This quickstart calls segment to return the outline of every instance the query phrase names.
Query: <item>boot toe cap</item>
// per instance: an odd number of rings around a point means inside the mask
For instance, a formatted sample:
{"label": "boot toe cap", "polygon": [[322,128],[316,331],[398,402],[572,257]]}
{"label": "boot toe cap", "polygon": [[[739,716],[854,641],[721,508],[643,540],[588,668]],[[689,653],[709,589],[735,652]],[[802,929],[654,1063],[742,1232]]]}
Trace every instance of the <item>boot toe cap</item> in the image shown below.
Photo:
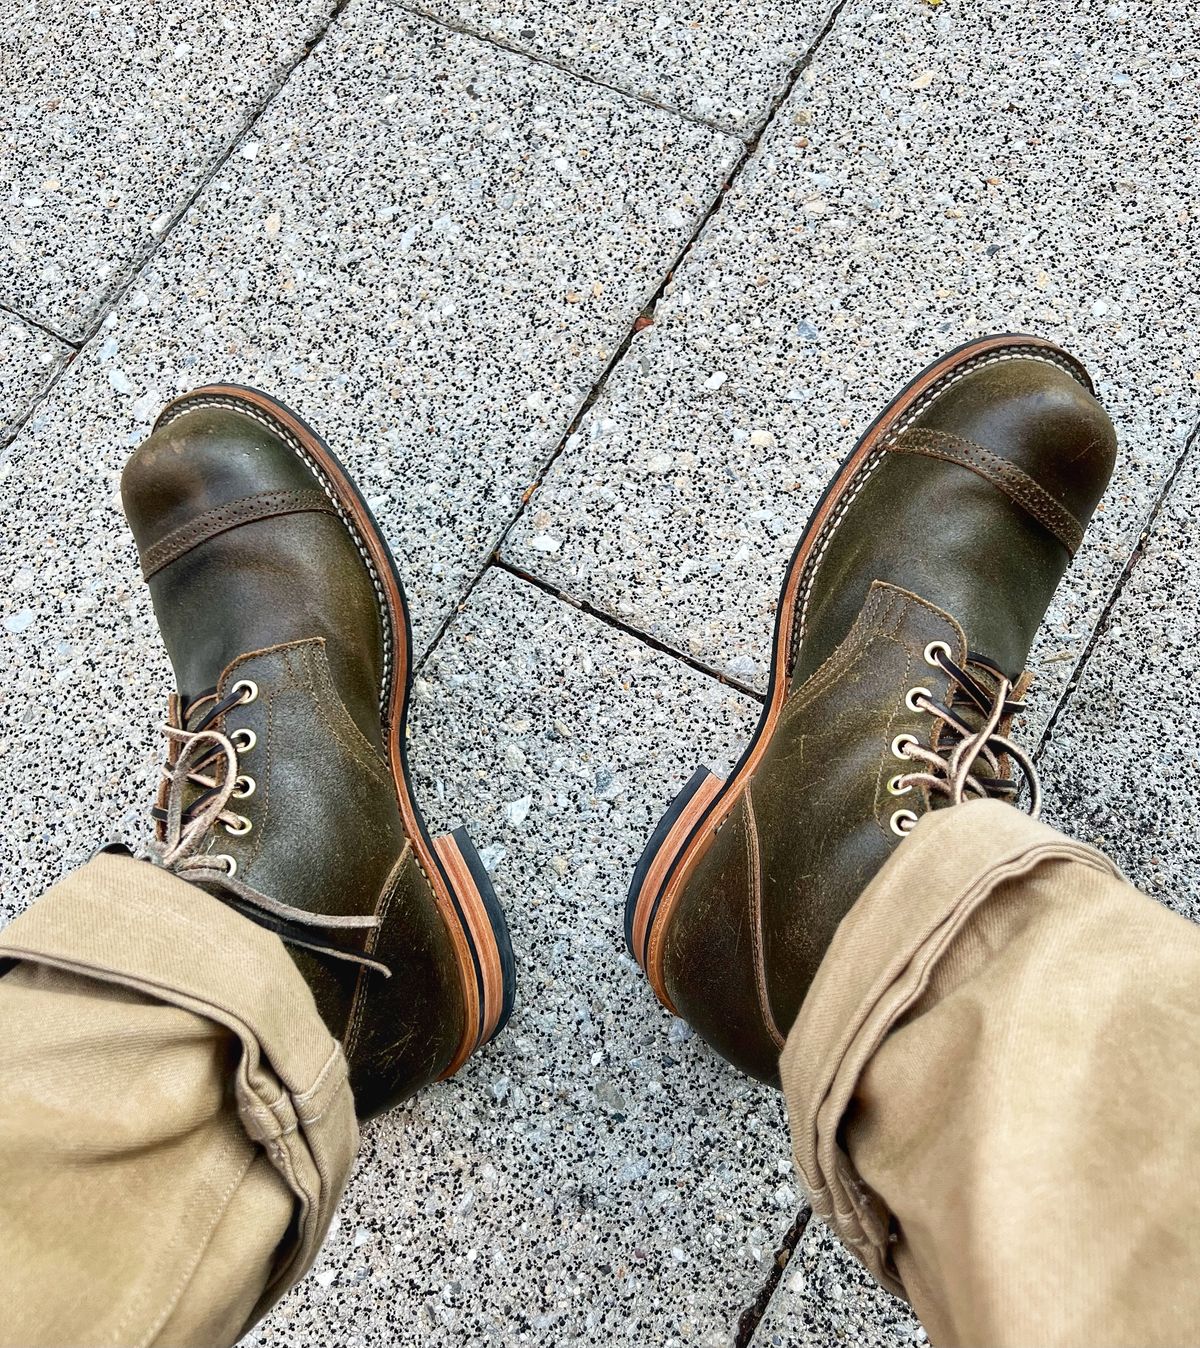
{"label": "boot toe cap", "polygon": [[913,427],[956,436],[1019,467],[1085,527],[1107,485],[1116,459],[1116,438],[1112,423],[1092,392],[1086,374],[1054,356],[1026,353],[986,362],[949,386],[917,419]]}
{"label": "boot toe cap", "polygon": [[241,412],[216,406],[200,406],[164,423],[131,455],[122,474],[121,490],[124,509],[141,554],[168,535],[208,511],[263,492],[311,490],[319,484],[295,452],[268,429]]}

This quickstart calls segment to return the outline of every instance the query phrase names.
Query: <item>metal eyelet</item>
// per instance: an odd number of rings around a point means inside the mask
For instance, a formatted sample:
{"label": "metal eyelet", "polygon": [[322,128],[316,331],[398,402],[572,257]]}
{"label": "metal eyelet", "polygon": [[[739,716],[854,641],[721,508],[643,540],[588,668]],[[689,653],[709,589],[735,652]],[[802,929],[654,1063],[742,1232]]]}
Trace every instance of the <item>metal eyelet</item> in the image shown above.
{"label": "metal eyelet", "polygon": [[915,736],[904,732],[894,738],[891,745],[891,752],[894,757],[905,760],[910,760],[911,756],[903,750],[908,745],[916,746],[920,743]]}
{"label": "metal eyelet", "polygon": [[913,789],[912,783],[904,784],[905,774],[898,774],[889,779],[887,785],[887,789],[890,794],[894,796],[903,796],[909,794]]}
{"label": "metal eyelet", "polygon": [[244,816],[237,816],[238,822],[236,825],[228,823],[224,823],[223,827],[227,833],[233,836],[244,836],[250,832],[253,826],[252,821]]}
{"label": "metal eyelet", "polygon": [[254,795],[256,788],[256,780],[251,776],[243,774],[236,778],[232,796],[239,799],[247,799]]}
{"label": "metal eyelet", "polygon": [[891,817],[890,822],[891,829],[896,835],[904,837],[914,828],[919,821],[918,815],[910,810],[902,809],[894,812]]}
{"label": "metal eyelet", "polygon": [[238,868],[237,863],[235,858],[228,854],[216,854],[211,857],[211,861],[215,864],[220,863],[224,863],[224,868],[228,876],[231,878],[236,874]]}
{"label": "metal eyelet", "polygon": [[914,711],[922,711],[927,709],[919,704],[916,700],[918,696],[922,696],[928,701],[932,701],[932,691],[926,688],[918,686],[909,690],[905,698],[905,704],[908,709]]}
{"label": "metal eyelet", "polygon": [[254,731],[247,728],[239,728],[230,734],[230,740],[236,750],[240,753],[248,752],[254,748],[257,742],[257,737]]}
{"label": "metal eyelet", "polygon": [[254,702],[259,694],[259,688],[255,681],[248,679],[243,679],[236,682],[231,689],[231,693],[236,694],[240,692],[244,693],[241,699],[243,705]]}
{"label": "metal eyelet", "polygon": [[953,658],[952,648],[945,642],[938,639],[929,643],[924,650],[924,661],[932,667],[942,669],[941,663],[936,658],[935,652],[942,651],[948,660]]}

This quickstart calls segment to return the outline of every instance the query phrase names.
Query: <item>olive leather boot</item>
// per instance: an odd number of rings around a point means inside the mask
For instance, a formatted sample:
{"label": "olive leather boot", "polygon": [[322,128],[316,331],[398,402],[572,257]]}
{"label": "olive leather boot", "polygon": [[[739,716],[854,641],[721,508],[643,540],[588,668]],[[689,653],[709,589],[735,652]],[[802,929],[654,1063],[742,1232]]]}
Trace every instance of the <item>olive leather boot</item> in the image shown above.
{"label": "olive leather boot", "polygon": [[327,446],[292,411],[262,393],[231,385],[197,389],[171,403],[125,467],[121,492],[178,687],[168,706],[168,758],[156,808],[155,861],[280,936],[312,990],[319,1012],[346,1052],[358,1113],[372,1116],[453,1071],[503,1027],[512,1006],[514,966],[505,923],[484,869],[464,830],[431,839],[411,791],[405,756],[405,720],[410,684],[410,624],[396,567],[363,498]]}
{"label": "olive leather boot", "polygon": [[771,685],[762,717],[749,746],[727,781],[699,768],[656,829],[634,875],[626,911],[626,940],[659,998],[731,1062],[757,1078],[777,1082],[777,1057],[836,928],[858,896],[925,811],[984,796],[1016,801],[1019,777],[1029,782],[1032,812],[1038,811],[1037,775],[1008,734],[1029,679],[1022,672],[1033,638],[1112,472],[1115,434],[1083,368],[1065,352],[1032,337],[997,336],[974,342],[930,366],[895,398],[862,437],[819,502],[789,566],[777,613]]}

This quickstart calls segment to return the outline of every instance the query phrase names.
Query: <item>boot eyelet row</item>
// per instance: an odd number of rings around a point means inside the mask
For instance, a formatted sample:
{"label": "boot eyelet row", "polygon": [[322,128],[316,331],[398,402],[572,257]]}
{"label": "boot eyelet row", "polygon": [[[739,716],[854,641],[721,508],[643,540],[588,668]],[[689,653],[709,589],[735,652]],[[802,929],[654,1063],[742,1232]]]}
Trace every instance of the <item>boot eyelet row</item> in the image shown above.
{"label": "boot eyelet row", "polygon": [[891,817],[890,822],[891,829],[897,836],[904,837],[911,832],[919,821],[918,815],[910,810],[902,809],[894,812]]}

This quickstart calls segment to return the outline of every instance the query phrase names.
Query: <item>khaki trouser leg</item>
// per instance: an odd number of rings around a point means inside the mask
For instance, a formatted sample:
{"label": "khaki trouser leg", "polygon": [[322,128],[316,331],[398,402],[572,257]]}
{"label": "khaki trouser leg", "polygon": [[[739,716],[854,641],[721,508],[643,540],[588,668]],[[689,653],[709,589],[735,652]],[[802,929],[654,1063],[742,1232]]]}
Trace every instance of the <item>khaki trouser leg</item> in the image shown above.
{"label": "khaki trouser leg", "polygon": [[1132,889],[1102,856],[997,802],[977,802],[927,815],[843,921],[789,1037],[781,1065],[797,1161],[817,1211],[887,1288],[909,1298],[935,1343],[977,1345],[1195,1345],[1200,1334],[1200,929]]}
{"label": "khaki trouser leg", "polygon": [[0,1345],[63,1348],[68,1345],[230,1344],[304,1273],[317,1252],[356,1153],[357,1131],[344,1057],[317,1014],[311,993],[279,940],[192,885],[130,858],[104,855],[67,877],[0,934],[0,969]]}

